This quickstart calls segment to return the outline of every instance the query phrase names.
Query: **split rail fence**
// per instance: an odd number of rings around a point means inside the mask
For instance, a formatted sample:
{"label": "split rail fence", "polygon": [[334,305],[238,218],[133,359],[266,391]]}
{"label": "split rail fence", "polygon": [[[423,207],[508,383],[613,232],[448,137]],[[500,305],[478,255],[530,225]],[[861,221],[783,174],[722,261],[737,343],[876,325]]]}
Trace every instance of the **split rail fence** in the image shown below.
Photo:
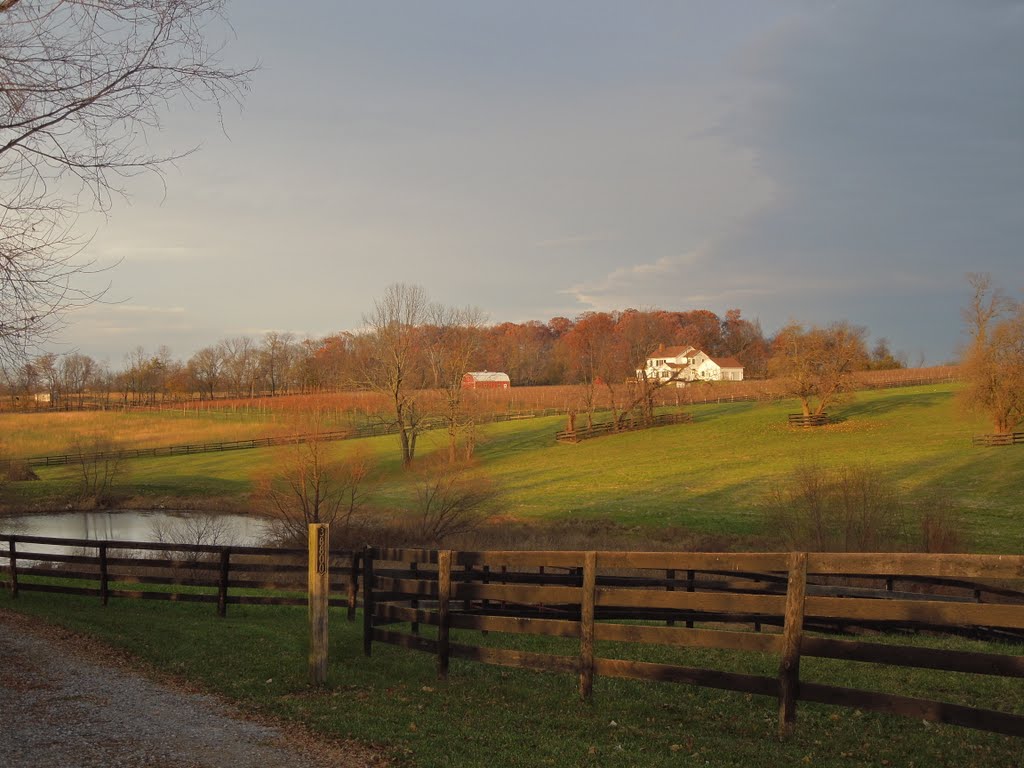
{"label": "split rail fence", "polygon": [[976,435],[972,438],[973,445],[978,446],[989,447],[1006,446],[1020,444],[1024,444],[1024,432],[1012,432],[1014,433]]}
{"label": "split rail fence", "polygon": [[[591,697],[595,678],[603,676],[690,684],[778,698],[781,734],[792,730],[798,701],[842,705],[1024,737],[1024,715],[800,680],[800,658],[816,657],[1024,679],[1024,655],[1012,653],[1024,643],[1024,556],[887,554],[498,551],[471,552],[369,547],[330,554],[330,605],[355,620],[357,604],[362,603],[364,653],[369,655],[375,642],[435,654],[439,675],[448,676],[450,658],[577,675],[581,697]],[[231,604],[306,606],[307,549],[297,549],[103,541],[0,535],[0,584],[16,597],[20,591],[71,593],[100,599],[150,599],[211,603],[222,617]],[[660,646],[768,654],[777,660],[777,675],[757,675],[614,657],[621,644],[635,644],[641,660],[645,647]],[[913,645],[917,635],[950,634],[1006,642],[1007,653],[961,651]],[[501,633],[563,638],[553,653],[502,648]],[[476,645],[467,630],[495,635]],[[55,552],[54,543],[72,551]]]}
{"label": "split rail fence", "polygon": [[[1024,556],[810,554],[723,554],[602,552],[465,552],[380,549],[366,552],[364,585],[364,649],[369,655],[373,641],[436,654],[439,675],[446,677],[451,657],[507,666],[578,674],[580,696],[590,698],[596,676],[684,683],[779,698],[780,735],[788,734],[794,726],[797,700],[838,705],[1024,736],[1024,715],[800,680],[801,655],[1024,679],[1024,656],[939,649],[839,637],[837,633],[874,630],[889,633],[946,632],[1024,641]],[[611,642],[766,653],[778,658],[778,675],[771,677],[599,656],[597,644]],[[554,636],[579,641],[571,655],[545,654],[451,641],[452,629]]]}
{"label": "split rail fence", "polygon": [[[99,598],[104,605],[112,598],[214,603],[219,616],[224,616],[230,604],[269,605],[307,605],[307,549],[221,546],[142,542],[104,541],[3,534],[0,538],[0,564],[7,565],[0,573],[0,585],[16,597],[22,591],[74,594]],[[331,600],[332,607],[346,607],[351,618],[355,616],[360,553],[344,551],[330,554],[331,592],[339,596]]]}
{"label": "split rail fence", "polygon": [[686,413],[668,413],[657,415],[648,420],[628,419],[621,422],[617,425],[612,422],[605,422],[577,429],[556,432],[555,438],[557,442],[566,443],[577,443],[583,440],[614,433],[620,433],[662,426],[686,423],[690,423],[694,420],[692,414]]}

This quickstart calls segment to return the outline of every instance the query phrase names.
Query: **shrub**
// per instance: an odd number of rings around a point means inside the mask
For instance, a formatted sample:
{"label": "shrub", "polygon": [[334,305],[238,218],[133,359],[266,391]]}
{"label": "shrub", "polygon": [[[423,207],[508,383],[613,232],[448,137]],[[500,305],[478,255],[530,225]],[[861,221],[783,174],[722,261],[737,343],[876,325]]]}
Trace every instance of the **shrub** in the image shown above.
{"label": "shrub", "polygon": [[887,551],[904,548],[906,539],[904,522],[905,510],[898,491],[883,480],[875,469],[867,465],[829,470],[815,463],[804,463],[799,466],[789,481],[776,487],[764,506],[770,526],[785,547],[796,550],[821,551]]}
{"label": "shrub", "polygon": [[961,548],[965,541],[962,524],[947,498],[929,496],[917,503],[908,504],[895,484],[888,480],[875,468],[867,464],[830,470],[813,463],[804,463],[798,467],[790,479],[777,486],[763,505],[770,530],[778,543],[790,550],[852,552],[900,551],[951,552]]}

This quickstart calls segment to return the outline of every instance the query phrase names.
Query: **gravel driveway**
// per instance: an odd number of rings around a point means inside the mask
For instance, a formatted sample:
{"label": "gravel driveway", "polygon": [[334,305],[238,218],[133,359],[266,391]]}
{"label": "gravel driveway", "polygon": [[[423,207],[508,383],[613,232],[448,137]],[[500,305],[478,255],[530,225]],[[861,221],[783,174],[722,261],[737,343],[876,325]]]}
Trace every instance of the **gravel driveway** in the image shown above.
{"label": "gravel driveway", "polygon": [[247,719],[213,696],[185,692],[141,674],[123,656],[70,633],[9,611],[0,611],[0,762],[7,768],[89,768],[93,766],[172,768],[303,768],[383,766],[387,763],[375,752],[361,745],[328,743],[314,739],[297,728]]}

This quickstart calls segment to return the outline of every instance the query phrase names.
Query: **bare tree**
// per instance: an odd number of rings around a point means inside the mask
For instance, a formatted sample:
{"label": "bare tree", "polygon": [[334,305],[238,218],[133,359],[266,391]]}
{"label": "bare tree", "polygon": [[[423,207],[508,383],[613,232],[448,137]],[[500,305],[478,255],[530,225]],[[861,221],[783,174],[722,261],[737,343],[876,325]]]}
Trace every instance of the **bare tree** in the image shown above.
{"label": "bare tree", "polygon": [[223,377],[224,365],[224,358],[223,351],[219,345],[204,348],[196,352],[188,361],[187,368],[193,387],[199,391],[201,399],[208,396],[211,400],[215,398],[217,389]]}
{"label": "bare tree", "polygon": [[295,358],[296,347],[294,333],[272,331],[265,334],[260,352],[260,368],[265,384],[269,389],[271,396],[287,391],[289,381],[288,374]]}
{"label": "bare tree", "polygon": [[222,16],[226,0],[0,0],[0,251],[0,358],[15,359],[60,327],[66,312],[94,301],[103,294],[83,287],[82,277],[94,269],[94,263],[77,259],[83,242],[75,233],[76,216],[84,206],[106,213],[116,199],[125,195],[124,179],[148,171],[160,174],[162,166],[194,151],[155,153],[148,148],[148,133],[161,128],[161,114],[176,101],[221,103],[238,100],[253,70],[224,68],[220,59],[222,45],[211,45],[206,37],[213,20]]}
{"label": "bare tree", "polygon": [[967,385],[961,396],[969,408],[985,413],[991,420],[996,434],[1009,434],[1024,418],[1024,304],[1019,304],[992,287],[989,275],[968,275],[973,297],[963,313],[972,339],[964,357],[964,367]]}
{"label": "bare tree", "polygon": [[492,514],[494,504],[498,497],[497,488],[486,478],[469,476],[464,467],[443,467],[433,466],[421,471],[415,490],[415,505],[411,524],[416,541],[421,544],[438,546],[447,538],[467,533],[475,529]]}
{"label": "bare tree", "polygon": [[113,489],[115,482],[123,472],[123,459],[120,453],[121,447],[110,438],[100,435],[96,435],[89,437],[79,437],[73,441],[70,452],[73,456],[73,463],[78,466],[80,483],[79,490],[79,500],[92,502],[97,507],[108,506],[113,500]]}
{"label": "bare tree", "polygon": [[428,304],[426,293],[422,287],[399,283],[389,286],[382,298],[375,301],[373,311],[362,318],[367,330],[357,338],[359,365],[359,384],[385,394],[390,404],[390,422],[396,427],[399,437],[403,466],[410,467],[415,456],[417,438],[423,427],[424,415],[419,403],[420,391],[425,382],[421,326],[427,316]]}
{"label": "bare tree", "polygon": [[255,384],[258,376],[259,356],[255,343],[251,337],[243,335],[222,340],[218,345],[223,361],[223,371],[233,393],[236,397],[253,396],[255,391]]}
{"label": "bare tree", "polygon": [[474,420],[464,407],[465,401],[462,381],[472,362],[479,354],[482,345],[485,314],[477,307],[454,308],[436,304],[429,308],[429,325],[425,349],[436,386],[442,390],[444,398],[443,417],[449,440],[449,462],[456,462],[460,438],[466,436],[467,458],[471,457],[475,443]]}
{"label": "bare tree", "polygon": [[257,494],[260,499],[267,503],[279,514],[285,529],[294,534],[304,535],[307,526],[312,523],[324,523],[338,526],[336,533],[343,537],[366,503],[372,486],[372,463],[364,452],[357,450],[344,461],[335,461],[330,455],[328,442],[322,439],[324,420],[322,411],[316,410],[312,415],[304,441],[297,443],[280,465],[277,472],[260,483]]}

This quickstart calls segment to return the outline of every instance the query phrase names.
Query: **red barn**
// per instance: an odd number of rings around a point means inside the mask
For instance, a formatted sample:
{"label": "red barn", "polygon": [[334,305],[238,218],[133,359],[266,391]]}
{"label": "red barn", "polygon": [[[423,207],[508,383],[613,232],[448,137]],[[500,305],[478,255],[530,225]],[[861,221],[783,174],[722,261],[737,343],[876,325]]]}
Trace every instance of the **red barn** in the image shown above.
{"label": "red barn", "polygon": [[510,388],[510,380],[508,374],[497,372],[485,372],[471,372],[464,374],[461,385],[463,389],[506,389]]}

